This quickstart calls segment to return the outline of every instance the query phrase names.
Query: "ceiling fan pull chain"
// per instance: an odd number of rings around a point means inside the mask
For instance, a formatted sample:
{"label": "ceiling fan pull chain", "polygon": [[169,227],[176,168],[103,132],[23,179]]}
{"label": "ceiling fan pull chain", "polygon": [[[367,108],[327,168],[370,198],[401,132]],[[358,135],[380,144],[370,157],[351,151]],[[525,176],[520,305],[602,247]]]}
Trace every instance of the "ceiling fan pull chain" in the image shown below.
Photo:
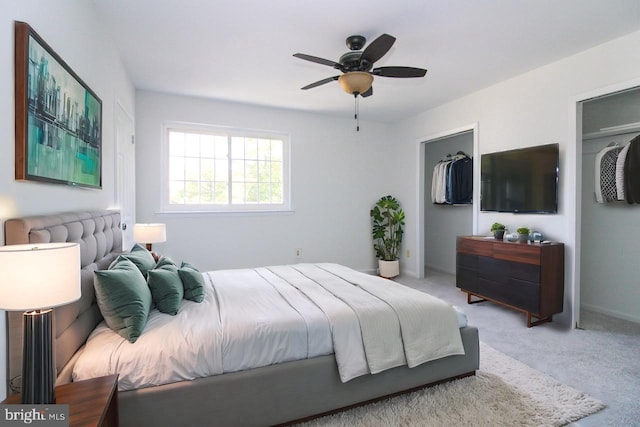
{"label": "ceiling fan pull chain", "polygon": [[356,93],[354,94],[355,104],[355,113],[354,117],[356,121],[356,129],[359,133],[359,105],[358,94]]}

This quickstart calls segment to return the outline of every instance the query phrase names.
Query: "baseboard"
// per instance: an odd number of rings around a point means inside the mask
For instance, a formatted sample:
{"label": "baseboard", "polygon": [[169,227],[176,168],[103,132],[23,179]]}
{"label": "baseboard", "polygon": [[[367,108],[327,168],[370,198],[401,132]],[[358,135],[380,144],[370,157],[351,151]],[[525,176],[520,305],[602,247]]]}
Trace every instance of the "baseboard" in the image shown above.
{"label": "baseboard", "polygon": [[448,271],[444,269],[437,267],[426,265],[425,267],[425,271],[431,271],[439,273],[453,275],[455,276],[457,272],[453,271]]}
{"label": "baseboard", "polygon": [[404,269],[401,268],[401,275],[405,276],[409,276],[413,278],[418,278],[417,274],[416,272],[412,270],[408,270]]}
{"label": "baseboard", "polygon": [[619,311],[607,309],[605,308],[585,303],[581,303],[581,308],[583,308],[597,313],[602,314],[624,320],[630,321],[636,323],[640,323],[640,317],[631,315],[631,314],[619,312]]}

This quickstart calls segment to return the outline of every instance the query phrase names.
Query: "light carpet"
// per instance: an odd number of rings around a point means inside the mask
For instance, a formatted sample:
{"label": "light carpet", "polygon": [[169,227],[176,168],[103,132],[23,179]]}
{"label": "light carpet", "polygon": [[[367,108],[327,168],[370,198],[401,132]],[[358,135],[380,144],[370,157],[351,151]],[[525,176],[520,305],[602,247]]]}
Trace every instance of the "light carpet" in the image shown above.
{"label": "light carpet", "polygon": [[540,372],[480,342],[480,369],[475,376],[454,381],[385,400],[301,424],[310,427],[329,426],[333,427],[414,426],[426,427],[433,426],[562,426],[596,412],[606,407],[603,403]]}

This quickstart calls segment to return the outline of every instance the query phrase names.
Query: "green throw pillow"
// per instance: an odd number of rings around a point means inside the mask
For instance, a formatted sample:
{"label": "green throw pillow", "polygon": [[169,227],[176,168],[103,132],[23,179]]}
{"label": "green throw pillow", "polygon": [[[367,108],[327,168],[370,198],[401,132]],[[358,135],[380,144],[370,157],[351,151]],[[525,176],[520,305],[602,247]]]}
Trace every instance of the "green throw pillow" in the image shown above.
{"label": "green throw pillow", "polygon": [[155,267],[156,263],[153,257],[149,251],[145,248],[139,244],[135,244],[129,253],[120,255],[120,256],[130,260],[134,263],[146,279],[149,270]]}
{"label": "green throw pillow", "polygon": [[177,270],[177,266],[175,263],[171,258],[164,256],[160,256],[160,257],[154,268],[159,268],[163,266],[169,265],[174,266]]}
{"label": "green throw pillow", "polygon": [[187,262],[183,261],[181,264],[181,268],[189,268],[193,270],[198,271],[198,269],[191,264]]}
{"label": "green throw pillow", "polygon": [[145,280],[137,266],[132,261],[120,257],[120,261],[113,262],[108,270],[99,270],[94,272],[94,287],[98,305],[107,325],[113,330],[133,344],[140,336],[147,322],[152,300],[150,291]]}
{"label": "green throw pillow", "polygon": [[202,274],[194,267],[190,264],[183,262],[178,270],[178,272],[184,288],[184,298],[199,303],[203,301],[205,293],[204,288],[204,280]]}
{"label": "green throw pillow", "polygon": [[172,315],[176,315],[180,307],[181,302],[183,298],[184,290],[183,285],[176,266],[172,264],[166,264],[158,268],[149,270],[147,282],[150,289],[153,301],[160,312]]}

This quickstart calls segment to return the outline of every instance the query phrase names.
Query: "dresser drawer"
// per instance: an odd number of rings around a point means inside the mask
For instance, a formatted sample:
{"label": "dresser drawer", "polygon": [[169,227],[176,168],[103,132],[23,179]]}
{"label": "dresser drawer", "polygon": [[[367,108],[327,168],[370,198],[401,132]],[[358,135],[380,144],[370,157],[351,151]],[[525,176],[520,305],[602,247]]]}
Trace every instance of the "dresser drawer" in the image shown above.
{"label": "dresser drawer", "polygon": [[522,243],[514,243],[512,244],[507,244],[495,245],[493,251],[493,256],[498,259],[515,262],[525,263],[529,264],[540,265],[541,252],[539,247]]}
{"label": "dresser drawer", "polygon": [[457,266],[467,268],[467,269],[478,270],[480,266],[479,263],[479,256],[466,253],[457,252],[456,257]]}
{"label": "dresser drawer", "polygon": [[474,292],[479,292],[479,287],[478,283],[479,279],[478,271],[466,268],[461,266],[457,266],[456,273],[456,286],[467,291]]}
{"label": "dresser drawer", "polygon": [[475,255],[486,256],[491,257],[493,253],[493,242],[491,241],[479,239],[479,240],[474,239],[458,238],[457,243],[457,252]]}
{"label": "dresser drawer", "polygon": [[539,313],[540,309],[540,287],[538,283],[534,283],[527,281],[510,278],[506,287],[505,288],[507,291],[509,304],[516,306],[533,313]]}
{"label": "dresser drawer", "polygon": [[503,260],[504,263],[505,273],[508,277],[512,278],[536,283],[540,283],[541,275],[541,265],[522,263],[524,262],[511,262]]}

